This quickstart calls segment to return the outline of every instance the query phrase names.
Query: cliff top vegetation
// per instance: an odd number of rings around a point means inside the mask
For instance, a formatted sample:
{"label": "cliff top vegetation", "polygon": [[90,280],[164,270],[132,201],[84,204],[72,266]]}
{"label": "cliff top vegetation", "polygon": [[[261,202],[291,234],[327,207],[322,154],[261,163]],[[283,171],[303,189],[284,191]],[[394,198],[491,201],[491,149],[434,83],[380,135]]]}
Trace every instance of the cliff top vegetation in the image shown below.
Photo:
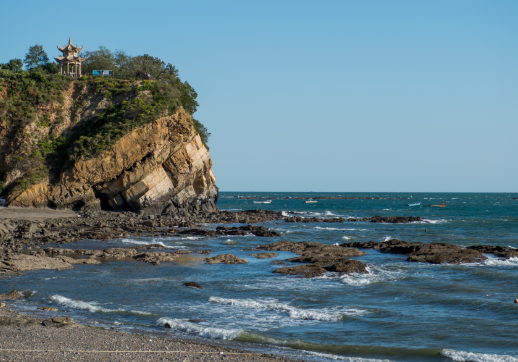
{"label": "cliff top vegetation", "polygon": [[[48,177],[51,182],[58,179],[61,173],[73,166],[77,160],[94,157],[113,146],[121,137],[131,130],[149,123],[160,117],[174,114],[182,106],[191,116],[197,109],[197,94],[188,82],[182,82],[175,67],[151,56],[126,57],[124,64],[131,63],[133,68],[151,74],[156,80],[122,79],[86,76],[76,79],[54,73],[53,67],[46,56],[36,46],[31,48],[25,60],[26,70],[23,70],[20,58],[0,65],[0,195],[7,192],[22,191]],[[86,68],[110,69],[108,63],[100,63],[120,58],[121,52],[114,54],[102,46],[98,52],[86,52]],[[206,146],[210,134],[200,122],[192,118],[193,125]],[[107,103],[107,108],[98,106]],[[37,54],[28,55],[35,50]]]}

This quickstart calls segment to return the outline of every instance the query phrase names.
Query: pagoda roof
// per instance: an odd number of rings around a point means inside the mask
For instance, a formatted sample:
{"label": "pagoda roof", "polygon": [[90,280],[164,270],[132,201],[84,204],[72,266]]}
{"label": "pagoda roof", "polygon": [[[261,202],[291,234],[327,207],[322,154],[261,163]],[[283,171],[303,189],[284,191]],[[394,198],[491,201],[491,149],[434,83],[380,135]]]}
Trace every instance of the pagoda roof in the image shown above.
{"label": "pagoda roof", "polygon": [[59,62],[66,61],[72,62],[73,61],[77,61],[81,62],[85,60],[85,58],[79,57],[78,56],[72,57],[67,57],[61,56],[63,57],[55,57],[54,59]]}
{"label": "pagoda roof", "polygon": [[58,49],[63,52],[78,52],[82,50],[83,48],[82,46],[80,47],[72,45],[71,38],[69,38],[69,42],[66,46],[62,47],[58,45]]}

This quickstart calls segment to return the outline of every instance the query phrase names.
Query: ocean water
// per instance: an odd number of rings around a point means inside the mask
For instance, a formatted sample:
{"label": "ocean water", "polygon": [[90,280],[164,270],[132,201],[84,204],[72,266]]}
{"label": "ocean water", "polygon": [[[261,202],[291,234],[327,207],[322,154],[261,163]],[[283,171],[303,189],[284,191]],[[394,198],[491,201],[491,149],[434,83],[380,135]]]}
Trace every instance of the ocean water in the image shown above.
{"label": "ocean water", "polygon": [[[396,238],[407,241],[447,242],[465,246],[484,244],[518,247],[518,205],[517,194],[423,193],[240,193],[223,192],[218,205],[220,209],[236,211],[262,208],[305,217],[314,216],[322,217],[419,216],[426,218],[426,222],[403,224],[349,222],[328,224],[271,222],[263,225],[280,233],[281,238],[265,238],[250,236],[207,238],[192,237],[134,238],[104,242],[88,240],[76,243],[77,247],[103,248],[161,242],[170,249],[196,250],[209,249],[212,255],[231,253],[248,260],[248,265],[206,265],[202,254],[186,254],[174,263],[163,263],[156,266],[134,261],[120,261],[94,265],[82,265],[67,271],[40,271],[0,280],[0,294],[15,289],[25,292],[27,300],[9,303],[12,307],[31,313],[39,313],[37,306],[54,306],[79,321],[175,338],[192,338],[320,361],[518,361],[518,305],[513,302],[518,296],[518,258],[503,261],[491,255],[485,263],[457,265],[432,265],[406,262],[404,256],[367,250],[367,255],[356,258],[368,264],[369,274],[338,277],[330,274],[311,280],[271,273],[282,265],[271,264],[271,260],[284,260],[296,254],[281,251],[274,259],[255,259],[256,246],[281,240],[310,241],[332,244],[353,241],[380,241]],[[314,205],[292,197],[314,197],[318,196],[377,197],[385,199],[320,200]],[[272,199],[272,204],[256,204],[238,197],[255,197]],[[196,281],[205,288],[200,290],[184,287],[186,281]],[[434,208],[426,206],[446,202],[447,208]],[[422,201],[422,206],[408,208],[405,204]],[[218,225],[204,225],[211,230]],[[173,328],[163,328],[168,322]]]}

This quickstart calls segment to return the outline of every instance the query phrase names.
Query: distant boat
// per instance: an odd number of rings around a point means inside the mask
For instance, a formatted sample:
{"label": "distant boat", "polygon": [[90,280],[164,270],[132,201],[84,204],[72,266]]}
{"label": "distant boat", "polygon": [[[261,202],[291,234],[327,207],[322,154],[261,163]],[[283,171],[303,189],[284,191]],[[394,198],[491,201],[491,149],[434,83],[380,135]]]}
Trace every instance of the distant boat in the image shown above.
{"label": "distant boat", "polygon": [[317,203],[317,201],[312,199],[308,199],[310,200],[305,200],[304,203]]}
{"label": "distant boat", "polygon": [[431,204],[428,206],[433,207],[446,207],[446,205],[443,201],[441,204],[433,205]]}
{"label": "distant boat", "polygon": [[421,202],[418,203],[408,204],[405,206],[420,206],[421,204]]}
{"label": "distant boat", "polygon": [[254,204],[269,204],[273,201],[271,200],[268,200],[264,201],[253,201]]}

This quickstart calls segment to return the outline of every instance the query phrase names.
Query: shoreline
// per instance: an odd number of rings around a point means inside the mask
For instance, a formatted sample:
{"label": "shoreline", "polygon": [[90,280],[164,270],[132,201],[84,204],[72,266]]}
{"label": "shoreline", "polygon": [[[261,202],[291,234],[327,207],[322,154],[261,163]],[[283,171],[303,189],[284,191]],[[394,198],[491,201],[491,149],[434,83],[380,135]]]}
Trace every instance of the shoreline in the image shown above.
{"label": "shoreline", "polygon": [[66,325],[44,326],[41,319],[17,311],[6,306],[0,308],[0,330],[2,334],[0,341],[0,359],[11,361],[53,361],[57,360],[72,361],[123,361],[134,360],[157,361],[187,361],[191,360],[204,361],[224,360],[247,361],[257,361],[261,362],[275,360],[296,361],[305,360],[294,356],[285,356],[274,354],[259,353],[237,348],[231,347],[233,343],[211,344],[205,341],[196,341],[184,338],[168,338],[156,335],[124,332],[113,327],[109,329],[84,324],[76,323]]}

